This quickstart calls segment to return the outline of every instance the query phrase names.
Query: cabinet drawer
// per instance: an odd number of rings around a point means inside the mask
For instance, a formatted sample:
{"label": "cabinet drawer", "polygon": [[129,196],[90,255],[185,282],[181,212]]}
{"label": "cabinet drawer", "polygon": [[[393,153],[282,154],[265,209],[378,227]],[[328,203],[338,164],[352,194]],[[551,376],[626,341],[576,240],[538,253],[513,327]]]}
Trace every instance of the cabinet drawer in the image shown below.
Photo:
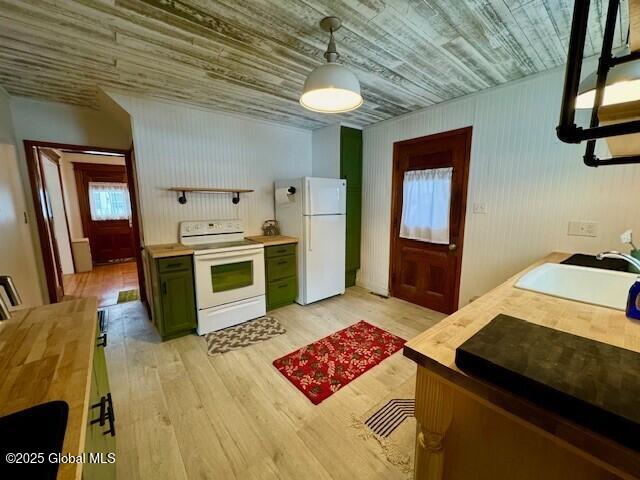
{"label": "cabinet drawer", "polygon": [[174,271],[179,270],[192,269],[192,257],[188,255],[184,256],[165,258],[159,259],[158,262],[159,272],[161,273]]}
{"label": "cabinet drawer", "polygon": [[288,277],[295,276],[296,272],[296,258],[293,254],[288,256],[284,256],[272,258],[268,258],[266,261],[266,267],[267,271],[266,274],[267,282],[278,280]]}
{"label": "cabinet drawer", "polygon": [[270,282],[267,285],[267,308],[268,310],[293,303],[297,295],[297,279],[294,277],[280,281]]}
{"label": "cabinet drawer", "polygon": [[295,255],[296,243],[280,245],[265,247],[265,254],[266,258],[272,258],[282,256],[291,255]]}

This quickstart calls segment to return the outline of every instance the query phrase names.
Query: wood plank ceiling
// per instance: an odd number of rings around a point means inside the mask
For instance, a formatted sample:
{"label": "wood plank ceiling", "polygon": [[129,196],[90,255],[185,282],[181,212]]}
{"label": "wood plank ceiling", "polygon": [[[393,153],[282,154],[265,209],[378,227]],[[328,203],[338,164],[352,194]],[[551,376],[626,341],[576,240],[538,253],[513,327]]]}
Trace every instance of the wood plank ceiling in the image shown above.
{"label": "wood plank ceiling", "polygon": [[[98,108],[98,88],[123,90],[219,110],[236,112],[313,129],[337,121],[336,116],[308,112],[297,103],[306,75],[323,60],[328,35],[318,28],[318,21],[327,14],[341,17],[344,27],[335,35],[342,62],[350,67],[361,80],[365,105],[356,111],[339,116],[340,120],[364,126],[564,64],[573,7],[571,0],[117,0],[0,0],[0,84],[11,94]],[[592,0],[592,13],[586,51],[589,56],[600,49],[607,0]],[[628,7],[624,1],[615,45],[626,38]]]}

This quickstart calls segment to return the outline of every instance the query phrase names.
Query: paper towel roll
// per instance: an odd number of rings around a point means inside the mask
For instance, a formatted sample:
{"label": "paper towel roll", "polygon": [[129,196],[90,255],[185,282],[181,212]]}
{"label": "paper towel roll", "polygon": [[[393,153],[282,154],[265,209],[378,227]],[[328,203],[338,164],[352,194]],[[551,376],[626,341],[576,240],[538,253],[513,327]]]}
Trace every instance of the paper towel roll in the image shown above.
{"label": "paper towel roll", "polygon": [[275,191],[275,197],[276,205],[279,205],[291,203],[293,200],[293,195],[289,195],[288,192],[289,187],[285,187],[281,188],[277,188]]}

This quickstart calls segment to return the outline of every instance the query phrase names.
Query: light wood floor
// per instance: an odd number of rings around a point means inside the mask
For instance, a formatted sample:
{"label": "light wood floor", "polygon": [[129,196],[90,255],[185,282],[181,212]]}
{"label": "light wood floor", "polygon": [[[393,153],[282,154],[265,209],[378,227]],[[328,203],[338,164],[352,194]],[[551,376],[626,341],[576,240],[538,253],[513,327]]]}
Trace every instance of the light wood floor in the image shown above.
{"label": "light wood floor", "polygon": [[98,303],[100,307],[115,305],[117,301],[119,291],[139,288],[138,287],[137,267],[135,262],[125,262],[113,264],[94,266],[93,271],[89,272],[64,275],[63,279],[65,296],[86,297],[94,296],[98,298]]}
{"label": "light wood floor", "polygon": [[408,475],[387,462],[375,441],[362,440],[352,425],[352,416],[364,415],[388,395],[415,379],[416,365],[398,352],[315,407],[271,365],[274,359],[362,319],[409,340],[445,316],[397,299],[382,299],[357,287],[349,289],[345,295],[304,307],[293,305],[272,312],[287,330],[286,334],[250,347],[212,357],[208,356],[204,339],[193,335],[162,343],[148,320],[140,301],[110,307],[107,355],[110,384],[116,412],[118,479],[296,479],[406,479]]}

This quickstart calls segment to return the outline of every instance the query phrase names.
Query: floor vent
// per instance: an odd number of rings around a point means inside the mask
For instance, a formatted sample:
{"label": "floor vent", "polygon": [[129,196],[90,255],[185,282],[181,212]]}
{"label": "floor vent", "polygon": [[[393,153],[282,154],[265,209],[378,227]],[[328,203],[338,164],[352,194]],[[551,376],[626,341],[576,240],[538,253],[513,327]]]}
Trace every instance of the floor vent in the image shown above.
{"label": "floor vent", "polygon": [[370,417],[364,424],[377,435],[381,437],[386,438],[408,418],[415,416],[415,399],[392,399]]}

